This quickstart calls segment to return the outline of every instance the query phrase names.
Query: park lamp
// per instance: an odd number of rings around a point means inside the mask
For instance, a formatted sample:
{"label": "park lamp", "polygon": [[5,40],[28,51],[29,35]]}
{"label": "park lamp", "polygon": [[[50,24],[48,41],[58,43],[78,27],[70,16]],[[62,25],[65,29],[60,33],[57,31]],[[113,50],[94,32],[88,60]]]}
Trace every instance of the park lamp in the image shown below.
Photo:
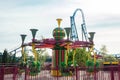
{"label": "park lamp", "polygon": [[37,54],[35,48],[35,40],[36,32],[39,30],[37,29],[30,29],[30,30],[32,34],[33,39],[32,40],[32,50],[35,57],[35,61],[37,61]]}
{"label": "park lamp", "polygon": [[69,47],[69,43],[70,45],[69,40],[69,36],[71,28],[70,27],[66,27],[65,29],[64,27],[67,37],[67,41],[68,39],[67,44],[67,52],[66,56],[67,54],[66,59],[65,63],[66,61],[66,65],[68,65],[68,61],[67,63],[68,59]]}
{"label": "park lamp", "polygon": [[23,34],[19,35],[21,36],[22,42],[22,46],[23,46],[25,39],[27,35]]}
{"label": "park lamp", "polygon": [[35,41],[36,31],[37,33],[38,29],[30,29],[30,30],[32,34],[33,40],[32,38],[33,43]]}
{"label": "park lamp", "polygon": [[90,38],[89,36],[89,41],[92,42],[93,42],[95,32],[89,32]]}
{"label": "park lamp", "polygon": [[65,27],[67,28],[64,28],[67,36],[67,40],[69,40],[69,37],[71,29],[70,27]]}
{"label": "park lamp", "polygon": [[[90,50],[92,53],[93,51],[94,57],[94,63],[96,63],[96,54],[93,50],[94,45],[93,41],[95,32],[89,32],[90,38],[89,39],[90,43],[91,41],[92,43]],[[95,67],[97,66],[95,65],[94,65]]]}
{"label": "park lamp", "polygon": [[22,44],[21,48],[22,46],[22,53],[24,62],[25,64],[25,60],[24,47],[24,41],[27,35],[23,34],[21,34]]}
{"label": "park lamp", "polygon": [[63,19],[60,18],[56,19],[58,23],[58,27],[60,27],[60,25],[62,20]]}

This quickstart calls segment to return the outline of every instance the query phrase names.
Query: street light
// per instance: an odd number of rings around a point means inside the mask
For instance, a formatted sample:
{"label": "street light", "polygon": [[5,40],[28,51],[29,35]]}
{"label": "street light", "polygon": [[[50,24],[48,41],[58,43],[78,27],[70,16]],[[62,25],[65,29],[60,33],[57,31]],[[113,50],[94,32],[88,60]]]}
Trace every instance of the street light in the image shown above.
{"label": "street light", "polygon": [[66,27],[68,28],[64,28],[66,32],[68,42],[67,40],[67,46],[66,59],[65,63],[66,61],[66,65],[68,65],[68,61],[67,63],[68,59],[69,47],[70,42],[69,41],[69,36],[71,29],[70,27]]}
{"label": "street light", "polygon": [[64,28],[66,32],[67,38],[67,40],[69,40],[69,36],[71,29],[70,27],[66,27],[68,28]]}
{"label": "street light", "polygon": [[22,46],[24,43],[25,39],[27,35],[23,34],[20,35],[22,40]]}
{"label": "street light", "polygon": [[56,19],[58,23],[58,27],[60,27],[60,25],[62,20],[63,19],[60,18]]}
{"label": "street light", "polygon": [[95,32],[89,32],[90,37],[89,40],[91,42],[93,42]]}
{"label": "street light", "polygon": [[92,42],[91,48],[90,52],[91,50],[94,54],[94,62],[96,65],[96,54],[93,50],[94,45],[93,41],[95,33],[96,32],[89,32],[90,37],[89,40],[91,42]]}
{"label": "street light", "polygon": [[33,39],[32,40],[32,48],[35,59],[36,62],[37,60],[37,53],[35,49],[35,40],[36,32],[39,30],[37,29],[30,29],[30,30],[32,34]]}
{"label": "street light", "polygon": [[30,30],[32,34],[33,40],[32,38],[33,42],[34,42],[36,34],[36,32],[39,30],[37,29],[30,29]]}
{"label": "street light", "polygon": [[24,46],[24,41],[27,35],[23,34],[21,34],[22,44],[21,48],[22,46],[22,53],[24,62],[25,64],[25,59]]}

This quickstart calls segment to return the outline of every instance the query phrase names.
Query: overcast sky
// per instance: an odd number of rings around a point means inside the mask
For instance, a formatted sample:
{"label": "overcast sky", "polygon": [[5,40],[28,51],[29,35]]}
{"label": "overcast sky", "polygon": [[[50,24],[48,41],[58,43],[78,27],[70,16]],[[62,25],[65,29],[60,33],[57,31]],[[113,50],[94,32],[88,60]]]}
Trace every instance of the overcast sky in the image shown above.
{"label": "overcast sky", "polygon": [[[43,36],[46,38],[52,38],[52,30],[57,27],[56,17],[57,18],[62,18],[63,20],[61,26],[62,28],[70,26],[70,16],[73,15],[74,11],[78,8],[80,8],[83,10],[85,18],[87,30],[89,32],[93,31],[96,32],[94,42],[95,40],[95,46],[98,50],[101,46],[102,45],[106,45],[109,52],[110,53],[120,53],[120,8],[120,4],[119,6],[120,1],[118,0],[0,0],[0,52],[4,52],[3,51],[5,48],[10,51],[12,49],[16,48],[21,45],[21,39],[20,34],[27,34],[27,38],[26,38],[25,42],[31,41],[31,34],[29,29],[34,28],[39,29],[39,30],[36,37],[39,39]],[[81,16],[82,15],[78,12],[76,16],[76,19],[82,19]],[[75,23],[79,25],[82,23],[78,21]],[[77,28],[78,30],[80,26],[77,26]]]}

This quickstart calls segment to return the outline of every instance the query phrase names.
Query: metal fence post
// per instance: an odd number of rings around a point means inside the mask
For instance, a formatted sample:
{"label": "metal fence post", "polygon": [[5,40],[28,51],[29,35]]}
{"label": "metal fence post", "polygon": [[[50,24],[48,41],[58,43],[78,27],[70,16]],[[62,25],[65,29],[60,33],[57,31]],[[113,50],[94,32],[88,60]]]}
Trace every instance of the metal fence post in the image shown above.
{"label": "metal fence post", "polygon": [[76,80],[78,80],[78,69],[76,65]]}
{"label": "metal fence post", "polygon": [[120,65],[118,65],[118,72],[119,80],[120,80]]}
{"label": "metal fence post", "polygon": [[96,65],[94,65],[94,80],[96,80],[96,74],[97,70],[96,72],[97,68],[96,70]]}
{"label": "metal fence post", "polygon": [[2,69],[0,65],[0,80],[2,76]]}
{"label": "metal fence post", "polygon": [[4,64],[1,69],[1,80],[4,80]]}
{"label": "metal fence post", "polygon": [[57,66],[57,80],[58,80],[59,75],[58,72],[58,64]]}
{"label": "metal fence post", "polygon": [[116,68],[112,66],[111,68],[110,66],[111,74],[111,80],[114,80],[114,73],[113,68]]}
{"label": "metal fence post", "polygon": [[18,70],[17,66],[14,66],[13,69],[13,80],[16,80],[16,76],[18,72]]}
{"label": "metal fence post", "polygon": [[28,70],[27,66],[26,68],[25,66],[25,80],[27,80]]}

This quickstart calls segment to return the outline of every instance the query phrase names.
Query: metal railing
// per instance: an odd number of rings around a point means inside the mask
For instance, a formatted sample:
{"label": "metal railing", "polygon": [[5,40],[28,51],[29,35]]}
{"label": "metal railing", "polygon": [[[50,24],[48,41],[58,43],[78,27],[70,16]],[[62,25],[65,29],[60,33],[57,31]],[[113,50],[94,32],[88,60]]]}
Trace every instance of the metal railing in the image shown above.
{"label": "metal railing", "polygon": [[[120,68],[119,64],[118,66],[111,66],[96,68],[94,66],[93,71],[89,71],[90,68],[73,67],[69,67],[63,70],[65,72],[62,72],[62,70],[63,69],[57,68],[57,70],[56,68],[57,72],[61,71],[62,73],[63,73],[65,74],[60,76],[59,74],[60,73],[56,73],[56,76],[52,76],[51,74],[51,70],[45,69],[41,69],[41,70],[38,74],[34,75],[31,75],[30,70],[29,68],[25,68],[20,70],[18,66],[17,65],[11,66],[0,65],[0,80],[120,80]],[[66,74],[64,73],[67,72]]]}

